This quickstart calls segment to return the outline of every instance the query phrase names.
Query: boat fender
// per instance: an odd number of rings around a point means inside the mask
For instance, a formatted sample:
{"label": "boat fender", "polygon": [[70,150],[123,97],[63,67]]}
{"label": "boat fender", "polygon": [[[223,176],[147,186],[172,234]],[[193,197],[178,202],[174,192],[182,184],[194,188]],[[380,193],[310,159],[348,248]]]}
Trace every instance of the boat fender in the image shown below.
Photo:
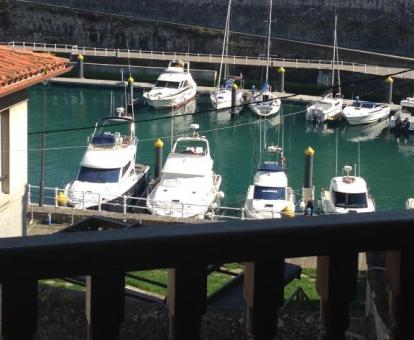
{"label": "boat fender", "polygon": [[225,195],[223,191],[219,191],[217,194],[217,196],[219,199],[223,199],[225,196]]}
{"label": "boat fender", "polygon": [[288,218],[295,217],[295,212],[293,208],[289,205],[287,205],[281,212],[281,216],[284,217]]}
{"label": "boat fender", "polygon": [[57,201],[59,206],[66,206],[68,202],[68,198],[67,197],[63,192],[59,192],[57,196]]}

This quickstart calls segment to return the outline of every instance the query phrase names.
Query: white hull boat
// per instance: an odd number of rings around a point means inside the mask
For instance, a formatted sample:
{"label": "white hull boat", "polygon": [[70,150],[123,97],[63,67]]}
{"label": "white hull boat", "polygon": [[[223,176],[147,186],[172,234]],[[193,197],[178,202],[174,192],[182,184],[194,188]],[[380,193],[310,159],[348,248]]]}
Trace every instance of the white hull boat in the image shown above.
{"label": "white hull boat", "polygon": [[335,99],[331,93],[320,100],[320,101],[315,102],[307,107],[306,119],[310,121],[314,121],[320,123],[337,120],[341,117],[343,105],[343,99],[340,97],[335,97]]}
{"label": "white hull boat", "polygon": [[[235,112],[241,111],[242,107],[241,107],[245,102],[243,91],[242,89],[239,89],[235,83],[236,77],[232,79],[229,74],[228,65],[224,63],[224,58],[227,56],[228,52],[230,29],[231,9],[232,4],[232,0],[229,0],[225,25],[221,59],[219,74],[217,79],[216,90],[210,94],[211,103],[215,110],[219,110],[231,108],[233,103],[232,98],[232,89],[235,85],[236,96],[235,101],[235,105],[240,107],[235,108]],[[223,87],[221,85],[223,66],[224,68],[224,77],[225,83]],[[241,81],[241,77],[237,77]]]}
{"label": "white hull boat", "polygon": [[[112,202],[120,198],[124,195],[134,195],[143,180],[147,181],[148,169],[146,166],[141,172],[137,171],[136,166],[137,139],[135,136],[135,126],[132,118],[122,117],[107,117],[97,122],[86,151],[80,163],[80,168],[76,179],[65,186],[65,193],[68,200],[68,205],[80,209],[84,209],[96,207]],[[124,134],[118,131],[114,132],[110,131],[111,127],[114,124],[124,123],[129,127],[129,131]],[[120,131],[122,125],[116,126]]]}
{"label": "white hull boat", "polygon": [[[210,98],[212,106],[217,110],[228,109],[232,107],[232,91],[231,86],[226,86],[215,91],[210,94]],[[239,111],[242,109],[242,106],[245,102],[242,90],[238,89],[236,91],[236,101],[235,99],[236,110]]]}
{"label": "white hull boat", "polygon": [[223,197],[223,193],[219,191],[221,183],[221,176],[213,173],[213,161],[210,155],[209,141],[205,138],[195,133],[191,136],[178,138],[164,165],[159,183],[155,187],[150,194],[147,201],[147,207],[151,214],[179,218],[192,218],[203,219],[210,212],[217,208],[221,197]]}
{"label": "white hull boat", "polygon": [[321,194],[321,209],[324,214],[362,213],[373,212],[375,211],[375,204],[373,199],[369,193],[367,185],[365,181],[362,177],[350,175],[353,167],[345,166],[344,169],[346,173],[345,175],[332,178],[329,190],[322,189]]}
{"label": "white hull boat", "polygon": [[261,88],[260,92],[256,96],[253,92],[249,107],[254,113],[260,117],[270,117],[276,115],[280,111],[281,105],[281,99],[277,98],[275,94],[271,92],[271,88],[269,84],[269,76],[270,54],[271,37],[273,1],[270,0],[269,8],[268,32],[267,37],[266,72],[265,81]]}
{"label": "white hull boat", "polygon": [[396,114],[391,117],[389,121],[389,128],[407,132],[414,131],[414,97],[408,97],[400,102],[401,108]]}
{"label": "white hull boat", "polygon": [[273,93],[268,90],[264,90],[266,91],[260,93],[254,97],[249,105],[250,109],[257,115],[261,117],[270,117],[276,115],[280,110],[281,106],[281,102],[280,98],[277,98]]}
{"label": "white hull boat", "polygon": [[313,103],[307,107],[306,115],[306,119],[315,123],[321,123],[335,121],[340,119],[342,114],[343,106],[343,100],[340,93],[341,91],[340,70],[334,66],[339,63],[339,58],[337,42],[337,16],[335,15],[334,35],[333,42],[332,74],[331,77],[331,87],[333,91],[335,84],[335,74],[337,71],[337,84],[338,92],[336,96],[332,93],[325,96],[320,100]]}
{"label": "white hull boat", "polygon": [[[288,185],[287,177],[283,165],[273,161],[265,161],[258,169],[254,177],[253,185],[250,185],[248,188],[244,205],[244,210],[247,217],[254,219],[262,219],[281,218],[283,210],[295,211],[295,200],[293,191]],[[269,147],[270,150],[275,149],[270,152],[280,152],[281,148]]]}
{"label": "white hull boat", "polygon": [[147,104],[157,109],[173,107],[174,109],[182,106],[195,97],[197,93],[197,86],[191,75],[189,67],[189,63],[180,61],[171,61],[167,69],[163,71],[150,91],[144,93],[143,96]]}
{"label": "white hull boat", "polygon": [[346,106],[343,112],[343,116],[347,121],[351,125],[368,124],[380,121],[388,118],[390,113],[390,109],[389,105],[356,100],[350,105]]}

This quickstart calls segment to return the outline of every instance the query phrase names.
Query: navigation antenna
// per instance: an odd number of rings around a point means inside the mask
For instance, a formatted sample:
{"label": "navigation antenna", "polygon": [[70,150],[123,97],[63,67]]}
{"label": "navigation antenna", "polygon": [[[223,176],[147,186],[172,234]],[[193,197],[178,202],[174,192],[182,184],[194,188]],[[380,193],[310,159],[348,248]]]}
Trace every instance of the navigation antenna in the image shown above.
{"label": "navigation antenna", "polygon": [[336,134],[335,151],[335,173],[337,177],[338,174],[338,129],[336,129]]}

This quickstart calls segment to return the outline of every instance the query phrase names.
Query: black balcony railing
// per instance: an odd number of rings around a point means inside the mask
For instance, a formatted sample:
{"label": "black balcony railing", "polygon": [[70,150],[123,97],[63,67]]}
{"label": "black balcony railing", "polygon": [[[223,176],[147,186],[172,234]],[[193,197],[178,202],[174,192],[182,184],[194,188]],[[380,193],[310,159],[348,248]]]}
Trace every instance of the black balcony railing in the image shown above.
{"label": "black balcony railing", "polygon": [[200,318],[206,309],[206,272],[208,264],[236,262],[246,262],[244,293],[247,306],[247,327],[255,339],[272,339],[277,332],[277,312],[283,303],[284,271],[284,258],[319,255],[317,288],[321,296],[326,339],[344,339],[349,322],[349,303],[355,296],[357,276],[357,253],[367,251],[400,250],[398,311],[396,321],[397,339],[413,339],[414,335],[411,311],[414,304],[414,268],[412,264],[414,233],[414,213],[409,211],[366,214],[349,214],[345,216],[303,217],[287,220],[271,220],[134,228],[124,230],[94,231],[5,239],[0,239],[0,281],[2,285],[2,330],[4,339],[33,339],[37,326],[37,283],[38,279],[83,275],[87,275],[86,312],[88,324],[88,339],[118,339],[120,327],[124,317],[124,272],[161,268],[172,268],[169,272],[168,299],[171,339],[200,339]]}

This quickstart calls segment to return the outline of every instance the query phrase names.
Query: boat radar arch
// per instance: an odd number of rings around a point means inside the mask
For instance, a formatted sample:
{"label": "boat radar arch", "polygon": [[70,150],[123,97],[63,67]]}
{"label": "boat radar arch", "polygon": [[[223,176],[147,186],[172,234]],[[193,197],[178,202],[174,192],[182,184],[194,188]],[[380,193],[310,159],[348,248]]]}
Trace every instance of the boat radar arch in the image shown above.
{"label": "boat radar arch", "polygon": [[343,167],[345,168],[343,168],[345,172],[347,177],[349,177],[351,173],[353,168],[351,167],[353,166],[347,165],[345,166]]}

